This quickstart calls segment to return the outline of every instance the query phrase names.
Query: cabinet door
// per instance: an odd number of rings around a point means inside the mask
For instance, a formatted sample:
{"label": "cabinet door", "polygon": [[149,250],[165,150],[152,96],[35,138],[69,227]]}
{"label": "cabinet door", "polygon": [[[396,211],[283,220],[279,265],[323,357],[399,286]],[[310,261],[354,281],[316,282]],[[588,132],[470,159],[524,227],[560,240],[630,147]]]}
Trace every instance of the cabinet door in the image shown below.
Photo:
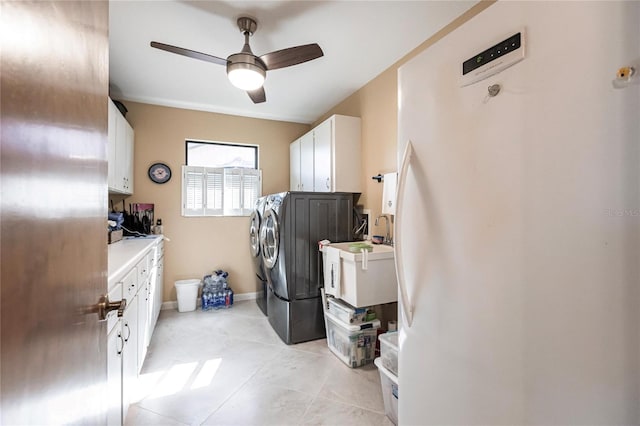
{"label": "cabinet door", "polygon": [[328,119],[316,127],[313,132],[314,134],[314,191],[319,192],[332,192],[332,131],[333,119]]}
{"label": "cabinet door", "polygon": [[123,298],[127,299],[127,304],[131,303],[134,297],[137,292],[138,280],[138,275],[137,268],[134,267],[126,274],[122,281],[122,288]]}
{"label": "cabinet door", "polygon": [[301,137],[300,142],[300,191],[314,191],[314,136],[313,132],[309,132]]}
{"label": "cabinet door", "polygon": [[123,121],[125,126],[125,152],[122,160],[124,164],[124,176],[126,184],[125,191],[128,194],[132,194],[134,189],[134,171],[133,167],[134,157],[134,130],[123,117]]}
{"label": "cabinet door", "polygon": [[108,154],[108,189],[116,189],[116,154],[117,122],[117,118],[120,113],[112,101],[108,98],[108,148],[107,146]]}
{"label": "cabinet door", "polygon": [[138,370],[137,366],[138,358],[137,352],[138,336],[137,318],[138,314],[138,299],[136,295],[128,302],[128,306],[123,315],[122,332],[124,341],[123,358],[122,369],[123,367],[123,388],[122,395],[123,419],[126,419],[127,412],[130,404],[133,400],[137,392],[137,384]]}
{"label": "cabinet door", "polygon": [[157,275],[154,292],[153,315],[152,314],[153,324],[152,329],[155,328],[155,325],[159,316],[163,300],[163,282],[164,262],[164,258],[160,257],[158,261],[157,271]]}
{"label": "cabinet door", "polygon": [[107,422],[108,426],[123,425],[122,412],[122,356],[124,344],[124,340],[122,334],[122,326],[120,318],[108,336],[107,345],[107,385],[108,389],[107,398],[108,403]]}
{"label": "cabinet door", "polygon": [[145,338],[145,345],[147,349],[149,346],[155,325],[154,313],[156,308],[156,303],[155,294],[157,283],[157,260],[154,267],[151,270],[148,287],[147,296],[148,303],[147,308],[146,325],[147,323]]}
{"label": "cabinet door", "polygon": [[116,137],[115,141],[116,145],[115,152],[115,172],[113,189],[119,192],[125,192],[126,186],[126,182],[124,177],[126,166],[123,160],[123,156],[126,149],[125,143],[126,137],[126,127],[124,124],[126,121],[119,111],[116,115]]}
{"label": "cabinet door", "polygon": [[361,147],[361,120],[356,117],[351,117],[339,115],[332,116],[331,155],[332,160],[331,165],[332,168],[331,187],[332,192],[362,192],[361,175],[361,159],[363,155]]}
{"label": "cabinet door", "polygon": [[132,128],[123,116],[117,111],[115,162],[115,176],[114,189],[120,192],[130,194],[133,192],[133,140],[134,134]]}
{"label": "cabinet door", "polygon": [[137,341],[137,368],[136,372],[139,373],[141,369],[147,352],[148,330],[149,321],[148,320],[149,296],[149,280],[146,280],[141,287],[137,295],[138,304]]}
{"label": "cabinet door", "polygon": [[301,182],[300,183],[301,178],[300,139],[298,139],[290,144],[290,191],[299,191]]}

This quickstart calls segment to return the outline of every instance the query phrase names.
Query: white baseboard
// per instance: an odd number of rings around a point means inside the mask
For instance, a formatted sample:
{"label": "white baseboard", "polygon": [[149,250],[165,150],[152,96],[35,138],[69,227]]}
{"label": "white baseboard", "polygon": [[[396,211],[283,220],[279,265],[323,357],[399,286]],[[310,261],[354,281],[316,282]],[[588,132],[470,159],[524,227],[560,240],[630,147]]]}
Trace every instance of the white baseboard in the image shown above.
{"label": "white baseboard", "polygon": [[[261,296],[263,292],[251,292],[249,293],[234,294],[234,301],[255,300],[259,295]],[[177,300],[171,301],[163,302],[161,306],[161,310],[169,310],[171,309],[176,310],[178,306]],[[201,299],[199,296],[197,300],[197,307],[201,307]]]}
{"label": "white baseboard", "polygon": [[161,310],[172,310],[170,309],[176,310],[177,308],[177,300],[173,301],[163,302],[161,306]]}
{"label": "white baseboard", "polygon": [[262,295],[262,292],[252,292],[250,293],[234,294],[234,301],[253,300],[257,299],[258,295]]}

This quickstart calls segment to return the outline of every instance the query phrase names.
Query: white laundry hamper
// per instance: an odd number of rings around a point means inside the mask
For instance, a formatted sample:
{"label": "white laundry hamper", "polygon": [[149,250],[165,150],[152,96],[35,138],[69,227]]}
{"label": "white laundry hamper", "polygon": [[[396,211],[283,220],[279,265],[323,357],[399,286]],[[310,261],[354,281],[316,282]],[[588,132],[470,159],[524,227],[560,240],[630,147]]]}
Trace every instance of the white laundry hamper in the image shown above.
{"label": "white laundry hamper", "polygon": [[201,279],[188,279],[186,280],[180,280],[175,282],[176,294],[177,294],[178,310],[180,312],[185,312],[194,311],[196,307],[198,292],[201,283]]}

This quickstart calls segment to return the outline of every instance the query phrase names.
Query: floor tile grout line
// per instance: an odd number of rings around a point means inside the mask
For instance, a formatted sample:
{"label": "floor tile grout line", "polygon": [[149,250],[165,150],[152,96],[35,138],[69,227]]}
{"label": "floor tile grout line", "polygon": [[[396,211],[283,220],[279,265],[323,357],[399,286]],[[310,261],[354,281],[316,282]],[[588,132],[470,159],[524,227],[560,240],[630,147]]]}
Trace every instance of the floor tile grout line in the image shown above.
{"label": "floor tile grout line", "polygon": [[[380,413],[357,405],[334,399],[322,396],[322,391],[326,385],[333,371],[330,369],[327,373],[321,386],[320,386],[318,391],[314,397],[312,404],[319,398],[349,406],[367,411],[374,413],[381,414],[385,413]],[[309,405],[309,406],[305,412],[305,416],[310,408],[313,405]]]}
{"label": "floor tile grout line", "polygon": [[[243,383],[239,385],[237,389],[230,394],[227,398],[225,398],[219,406],[211,412],[200,422],[197,424],[201,425],[210,417],[222,408],[229,400],[243,389],[244,389],[248,382],[262,370],[266,365],[267,361],[265,361],[261,367],[257,368],[255,372],[248,377]],[[268,359],[270,360],[278,355],[276,354],[271,358]]]}
{"label": "floor tile grout line", "polygon": [[[182,425],[188,426],[189,424],[181,421],[176,418],[155,412],[155,411],[139,405],[139,403],[134,404],[134,406],[139,410],[143,410],[154,414],[160,417],[169,419],[178,423]],[[126,422],[125,421],[125,426],[126,426]]]}

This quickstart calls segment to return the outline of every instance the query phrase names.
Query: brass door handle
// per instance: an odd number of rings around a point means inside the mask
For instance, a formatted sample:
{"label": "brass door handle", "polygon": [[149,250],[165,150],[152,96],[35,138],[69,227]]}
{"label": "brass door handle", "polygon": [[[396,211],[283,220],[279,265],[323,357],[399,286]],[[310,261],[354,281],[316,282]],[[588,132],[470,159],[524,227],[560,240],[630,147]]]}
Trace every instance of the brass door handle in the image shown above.
{"label": "brass door handle", "polygon": [[114,302],[110,302],[107,295],[102,295],[100,299],[97,305],[96,304],[99,320],[106,320],[107,315],[110,311],[117,310],[117,316],[122,318],[126,305],[126,299]]}

